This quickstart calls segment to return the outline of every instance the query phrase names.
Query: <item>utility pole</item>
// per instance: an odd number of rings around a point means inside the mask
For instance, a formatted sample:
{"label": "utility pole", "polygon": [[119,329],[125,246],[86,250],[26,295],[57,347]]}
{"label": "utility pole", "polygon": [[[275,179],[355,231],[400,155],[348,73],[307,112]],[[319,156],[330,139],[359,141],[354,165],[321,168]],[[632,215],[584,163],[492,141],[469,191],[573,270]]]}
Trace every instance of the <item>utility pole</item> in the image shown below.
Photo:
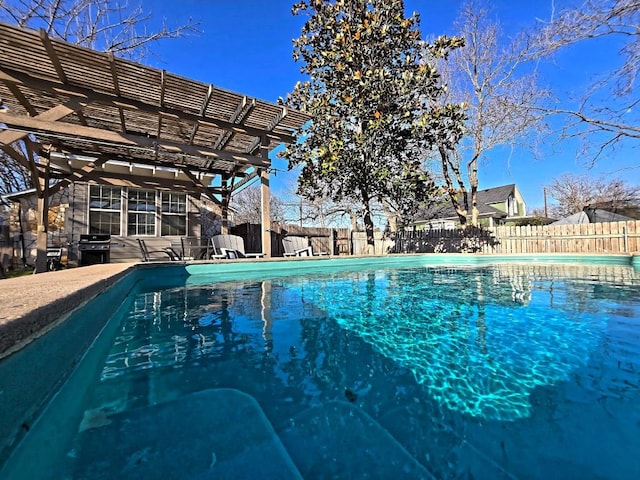
{"label": "utility pole", "polygon": [[544,214],[545,218],[548,218],[547,203],[547,194],[546,187],[543,187],[544,208]]}

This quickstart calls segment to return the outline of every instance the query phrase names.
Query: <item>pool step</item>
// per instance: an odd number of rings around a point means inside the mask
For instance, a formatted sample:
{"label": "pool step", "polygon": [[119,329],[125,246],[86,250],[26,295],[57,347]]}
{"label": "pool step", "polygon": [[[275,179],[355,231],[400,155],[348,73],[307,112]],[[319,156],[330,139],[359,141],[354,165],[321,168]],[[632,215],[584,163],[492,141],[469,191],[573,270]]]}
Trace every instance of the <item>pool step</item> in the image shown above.
{"label": "pool step", "polygon": [[278,432],[282,441],[304,478],[339,480],[343,479],[426,479],[431,480],[435,478],[430,472],[406,451],[404,447],[373,419],[362,410],[349,403],[334,401],[318,407],[313,407],[302,412],[292,419],[290,425]]}
{"label": "pool step", "polygon": [[259,405],[253,397],[234,389],[214,389],[199,392],[156,405],[105,416],[93,422],[85,422],[74,456],[73,471],[68,473],[71,478],[96,479],[130,478],[159,479],[178,478],[201,479],[301,479],[301,476]]}
{"label": "pool step", "polygon": [[[486,453],[487,443],[479,443],[482,448],[473,444],[467,436],[460,435],[448,421],[443,419],[442,415],[426,404],[415,403],[389,410],[378,421],[400,442],[408,441],[415,446],[411,453],[418,459],[438,478],[472,478],[476,480],[517,480],[517,477]],[[425,441],[416,443],[414,438],[421,438]]]}

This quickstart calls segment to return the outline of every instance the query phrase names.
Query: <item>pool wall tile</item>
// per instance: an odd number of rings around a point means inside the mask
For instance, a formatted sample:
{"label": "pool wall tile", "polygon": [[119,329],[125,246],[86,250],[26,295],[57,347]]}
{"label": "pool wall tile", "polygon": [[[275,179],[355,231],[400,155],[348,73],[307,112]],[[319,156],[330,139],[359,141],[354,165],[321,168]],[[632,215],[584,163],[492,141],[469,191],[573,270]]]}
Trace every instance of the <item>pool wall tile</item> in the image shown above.
{"label": "pool wall tile", "polygon": [[134,270],[127,273],[111,288],[102,287],[103,291],[72,313],[56,322],[57,326],[46,333],[36,338],[18,351],[0,360],[0,437],[2,441],[0,448],[0,465],[4,462],[14,446],[26,432],[43,407],[66,379],[80,360],[88,347],[95,339],[113,313],[136,282],[140,273]]}

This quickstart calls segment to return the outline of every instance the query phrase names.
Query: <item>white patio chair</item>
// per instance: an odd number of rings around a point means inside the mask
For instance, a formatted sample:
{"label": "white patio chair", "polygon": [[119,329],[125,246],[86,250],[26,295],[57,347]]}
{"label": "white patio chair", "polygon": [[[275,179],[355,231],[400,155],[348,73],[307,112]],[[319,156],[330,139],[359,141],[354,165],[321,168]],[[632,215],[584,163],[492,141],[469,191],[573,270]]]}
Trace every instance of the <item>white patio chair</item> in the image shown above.
{"label": "white patio chair", "polygon": [[236,258],[260,258],[264,257],[264,253],[246,253],[243,238],[239,236],[226,234],[224,235],[216,235],[211,238],[211,242],[214,250],[214,254],[220,254],[227,258],[233,259]]}
{"label": "white patio chair", "polygon": [[301,256],[317,256],[328,255],[328,252],[314,252],[307,237],[295,236],[285,236],[282,241],[284,250],[284,257]]}

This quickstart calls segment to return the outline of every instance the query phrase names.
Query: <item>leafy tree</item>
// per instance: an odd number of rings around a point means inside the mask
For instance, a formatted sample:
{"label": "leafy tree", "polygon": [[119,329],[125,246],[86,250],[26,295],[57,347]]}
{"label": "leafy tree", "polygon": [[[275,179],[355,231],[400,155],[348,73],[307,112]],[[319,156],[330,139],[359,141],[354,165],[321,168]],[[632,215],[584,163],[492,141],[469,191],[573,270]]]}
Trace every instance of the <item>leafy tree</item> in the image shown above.
{"label": "leafy tree", "polygon": [[303,141],[289,147],[281,155],[290,161],[290,167],[304,164],[299,181],[298,193],[308,198],[331,198],[335,203],[352,202],[360,205],[369,245],[373,245],[373,223],[371,210],[373,202],[385,202],[402,217],[417,209],[418,203],[429,197],[435,187],[431,175],[421,166],[424,156],[442,135],[449,135],[444,126],[444,118],[449,119],[454,129],[459,123],[455,108],[442,108],[435,103],[443,90],[432,58],[446,56],[450,49],[459,45],[459,39],[440,37],[425,49],[420,37],[418,15],[405,18],[403,0],[304,0],[293,6],[293,14],[309,14],[299,39],[294,40],[294,60],[305,62],[301,71],[309,76],[309,80],[298,84],[287,100],[293,106],[312,115],[313,120],[302,132]]}
{"label": "leafy tree", "polygon": [[590,204],[605,202],[620,207],[628,203],[637,203],[640,198],[640,186],[628,185],[625,181],[617,179],[595,178],[590,178],[586,175],[565,174],[555,179],[547,189],[549,196],[557,202],[549,207],[550,216],[554,218],[562,218],[582,211],[584,207]]}

